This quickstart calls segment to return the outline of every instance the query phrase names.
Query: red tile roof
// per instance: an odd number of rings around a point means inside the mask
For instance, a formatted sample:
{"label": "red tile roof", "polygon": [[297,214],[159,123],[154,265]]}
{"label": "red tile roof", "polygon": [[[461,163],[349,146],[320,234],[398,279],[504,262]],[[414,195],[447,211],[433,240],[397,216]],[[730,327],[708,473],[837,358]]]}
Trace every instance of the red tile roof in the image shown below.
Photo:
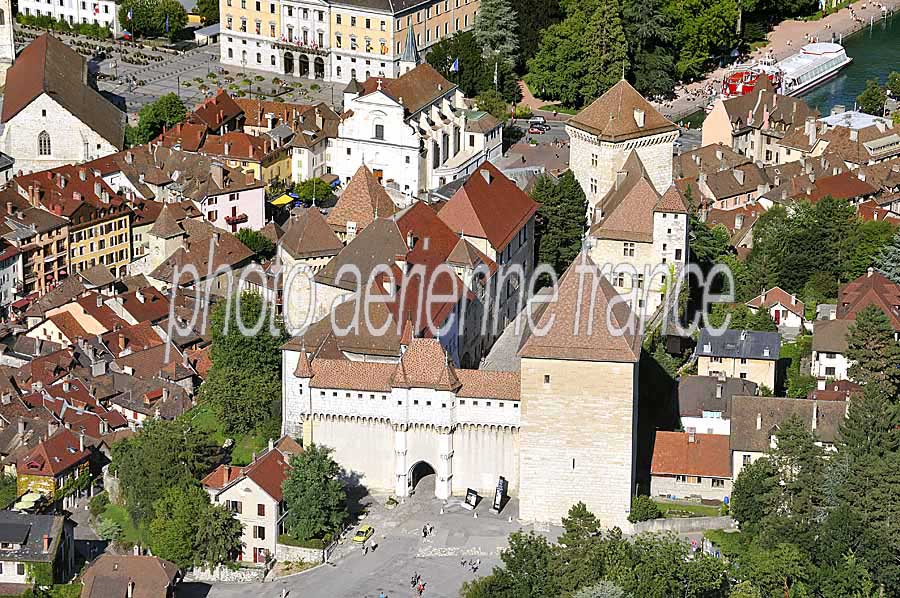
{"label": "red tile roof", "polygon": [[54,435],[42,442],[17,463],[17,475],[55,476],[82,462],[90,456],[90,449],[80,450],[80,438],[70,430],[61,427]]}
{"label": "red tile roof", "polygon": [[496,251],[502,251],[510,241],[528,222],[538,210],[539,205],[520,189],[491,163],[486,162],[477,169],[439,212],[439,217],[456,233],[487,239]]}
{"label": "red tile roof", "polygon": [[225,487],[239,478],[243,475],[243,468],[226,464],[220,465],[201,480],[201,484],[206,488],[219,490]]}
{"label": "red tile roof", "polygon": [[398,102],[405,108],[406,116],[416,113],[456,87],[456,85],[447,80],[431,66],[427,63],[419,65],[396,79],[382,77],[370,77],[361,84],[362,88],[360,97],[379,91]]}
{"label": "red tile roof", "polygon": [[156,322],[167,317],[170,310],[170,305],[166,296],[161,291],[151,286],[119,295],[124,309],[138,322]]}
{"label": "red tile roof", "polygon": [[879,272],[870,269],[870,271],[856,279],[839,288],[836,319],[855,319],[858,312],[870,305],[878,307],[887,315],[894,329],[900,331],[900,285],[896,284]]}
{"label": "red tile roof", "polygon": [[775,287],[765,291],[756,297],[747,302],[747,306],[754,308],[759,308],[761,307],[770,308],[777,304],[780,304],[802,319],[805,317],[805,311],[804,303],[798,300],[795,295],[788,293],[779,287]]}
{"label": "red tile roof", "polygon": [[720,478],[731,478],[730,437],[725,435],[701,434],[692,434],[687,432],[656,431],[651,468],[651,475],[684,475]]}
{"label": "red tile roof", "polygon": [[127,325],[102,335],[103,342],[114,356],[120,355],[123,351],[128,350],[138,352],[163,344],[163,341],[153,327],[152,323],[147,320],[134,325]]}
{"label": "red tile roof", "polygon": [[334,207],[328,215],[327,222],[336,232],[346,232],[346,226],[348,221],[356,223],[357,234],[369,225],[376,217],[385,218],[394,214],[397,210],[395,205],[388,195],[384,188],[368,168],[363,163],[357,170],[338,199]]}
{"label": "red tile roof", "polygon": [[207,99],[196,107],[193,113],[189,116],[189,120],[193,122],[199,122],[205,125],[215,132],[225,123],[237,118],[243,114],[241,107],[224,90],[220,89],[215,96]]}
{"label": "red tile roof", "polygon": [[[601,140],[617,142],[676,130],[676,126],[661,114],[623,78],[600,97],[569,120],[569,125],[579,128],[598,136]],[[639,123],[636,111],[640,111],[643,121]]]}
{"label": "red tile roof", "polygon": [[853,200],[874,195],[879,189],[864,181],[860,180],[855,172],[846,171],[836,175],[820,178],[816,180],[810,193],[806,195],[801,195],[800,198],[805,198],[814,203],[829,196],[835,199]]}

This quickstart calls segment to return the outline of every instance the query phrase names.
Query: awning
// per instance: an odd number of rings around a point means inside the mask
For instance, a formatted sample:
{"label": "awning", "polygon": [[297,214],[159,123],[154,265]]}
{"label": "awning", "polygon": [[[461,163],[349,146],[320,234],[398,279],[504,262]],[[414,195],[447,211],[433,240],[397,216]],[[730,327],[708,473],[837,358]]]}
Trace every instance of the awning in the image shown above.
{"label": "awning", "polygon": [[325,182],[332,188],[338,187],[341,183],[340,177],[332,173],[328,173],[321,176],[320,178]]}
{"label": "awning", "polygon": [[299,198],[296,195],[292,194],[285,193],[273,200],[271,204],[275,206],[285,206],[290,204]]}

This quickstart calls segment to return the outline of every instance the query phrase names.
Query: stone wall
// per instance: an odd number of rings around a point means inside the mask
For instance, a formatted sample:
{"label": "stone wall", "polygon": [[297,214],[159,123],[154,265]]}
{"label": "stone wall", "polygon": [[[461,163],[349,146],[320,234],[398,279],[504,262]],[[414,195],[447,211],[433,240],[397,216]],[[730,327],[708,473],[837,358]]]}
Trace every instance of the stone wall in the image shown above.
{"label": "stone wall", "polygon": [[291,562],[322,563],[325,559],[325,550],[292,546],[278,543],[276,547],[275,557],[278,562]]}
{"label": "stone wall", "polygon": [[698,517],[671,519],[656,519],[633,524],[633,529],[634,533],[655,532],[670,532],[683,533],[719,529],[732,529],[736,527],[736,522],[730,517],[724,516],[722,517]]}
{"label": "stone wall", "polygon": [[520,433],[520,518],[525,521],[559,522],[576,502],[583,501],[605,526],[631,530],[631,524],[627,521],[634,484],[634,470],[637,379],[637,368],[635,363],[594,362],[523,358],[521,364],[522,425]]}
{"label": "stone wall", "polygon": [[207,568],[193,568],[185,574],[184,582],[209,582],[232,583],[246,583],[263,582],[268,569],[264,566],[240,566],[233,568],[220,565],[211,570]]}

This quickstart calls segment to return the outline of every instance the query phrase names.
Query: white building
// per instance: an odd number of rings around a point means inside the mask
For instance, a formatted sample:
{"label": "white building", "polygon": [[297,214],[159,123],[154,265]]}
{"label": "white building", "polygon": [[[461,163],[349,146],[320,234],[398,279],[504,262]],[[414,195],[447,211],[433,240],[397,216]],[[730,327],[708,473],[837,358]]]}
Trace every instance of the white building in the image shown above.
{"label": "white building", "polygon": [[651,466],[651,495],[672,499],[698,499],[722,501],[731,494],[732,483],[729,435],[703,434],[692,432],[656,431]]}
{"label": "white building", "polygon": [[20,14],[39,16],[49,16],[56,20],[65,22],[69,25],[82,24],[96,24],[108,28],[114,37],[118,37],[123,30],[118,20],[118,11],[119,5],[113,0],[60,0],[52,2],[42,2],[38,0],[20,0],[18,4],[18,10]]}
{"label": "white building", "polygon": [[124,145],[124,114],[88,84],[88,70],[85,60],[77,53],[49,34],[43,34],[26,47],[17,57],[14,65],[7,73],[7,81],[0,123],[0,150],[13,158],[17,168],[26,172],[43,170],[96,159],[119,151]]}
{"label": "white building", "polygon": [[817,320],[813,326],[812,359],[811,375],[817,379],[817,388],[824,391],[829,381],[849,380],[848,374],[849,362],[846,356],[848,344],[847,340],[850,328],[854,324],[854,320]]}
{"label": "white building", "polygon": [[805,323],[805,306],[803,302],[798,300],[796,296],[785,291],[778,286],[764,291],[746,304],[752,312],[756,313],[759,309],[766,309],[774,322],[781,329],[799,330]]}
{"label": "white building", "polygon": [[[456,85],[448,81],[429,65],[423,63],[397,78],[369,78],[360,85],[350,85],[344,94],[345,114],[331,152],[331,170],[344,181],[348,181],[361,164],[365,164],[387,186],[412,195],[438,187],[471,173],[484,161],[499,156],[502,143],[499,122],[489,115],[467,111],[463,96]],[[469,118],[477,122],[470,125]]]}
{"label": "white building", "polygon": [[5,318],[8,312],[10,304],[17,300],[23,290],[24,284],[23,255],[15,246],[4,239],[0,239],[0,318]]}

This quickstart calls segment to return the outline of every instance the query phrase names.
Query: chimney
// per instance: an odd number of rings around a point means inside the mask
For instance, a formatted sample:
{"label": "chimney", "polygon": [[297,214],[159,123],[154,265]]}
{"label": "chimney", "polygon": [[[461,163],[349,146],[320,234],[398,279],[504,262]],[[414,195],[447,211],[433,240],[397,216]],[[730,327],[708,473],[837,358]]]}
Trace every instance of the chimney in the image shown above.
{"label": "chimney", "polygon": [[71,388],[71,384],[70,384],[69,380],[64,380],[62,387],[63,387],[63,391],[67,393],[70,392]]}
{"label": "chimney", "polygon": [[867,277],[871,277],[873,275],[874,271],[873,266],[872,268],[871,266],[867,268]]}
{"label": "chimney", "polygon": [[756,423],[756,427],[757,431],[761,430],[761,413],[757,413]]}
{"label": "chimney", "polygon": [[211,166],[211,176],[215,184],[221,189],[225,189],[224,180],[224,169],[223,165],[215,162],[213,162]]}
{"label": "chimney", "polygon": [[634,108],[633,114],[635,122],[639,128],[643,128],[645,123],[645,114],[643,110],[638,108]]}
{"label": "chimney", "polygon": [[135,583],[133,579],[129,579],[126,598],[133,598],[134,594]]}
{"label": "chimney", "polygon": [[136,299],[141,303],[145,303],[146,300],[144,295],[141,289],[137,289],[139,290],[136,290],[135,295]]}
{"label": "chimney", "polygon": [[226,481],[230,480],[231,474],[231,467],[228,463],[224,465],[224,470]]}
{"label": "chimney", "polygon": [[6,203],[6,210],[8,215],[13,215],[14,211],[13,205],[12,202],[8,201]]}
{"label": "chimney", "polygon": [[50,537],[47,533],[42,536],[42,545],[43,553],[49,553],[50,547]]}
{"label": "chimney", "polygon": [[224,145],[224,155],[227,156],[229,155],[230,148],[230,144],[229,142],[225,142]]}
{"label": "chimney", "polygon": [[24,419],[20,417],[18,421],[18,432],[19,436],[24,436],[24,435],[26,431],[26,423]]}
{"label": "chimney", "polygon": [[86,169],[82,168],[79,168],[78,171],[79,179],[82,181],[86,181]]}
{"label": "chimney", "polygon": [[274,443],[273,439],[270,438],[268,441],[268,450],[271,451],[274,449]]}
{"label": "chimney", "polygon": [[128,151],[127,153],[126,151],[125,159],[126,163],[131,164],[133,163],[133,159],[134,157],[132,152]]}
{"label": "chimney", "polygon": [[103,300],[102,295],[98,294],[97,292],[96,299],[96,307],[98,307],[98,308],[103,306]]}
{"label": "chimney", "polygon": [[84,434],[83,432],[79,434],[79,450],[80,452],[84,452],[85,448],[84,439]]}
{"label": "chimney", "polygon": [[108,423],[105,419],[100,419],[99,426],[99,428],[101,436],[106,435],[109,431],[108,427]]}
{"label": "chimney", "polygon": [[693,429],[691,429],[688,433],[688,442],[691,443],[695,443],[696,439],[695,438],[695,433]]}
{"label": "chimney", "polygon": [[858,141],[858,130],[854,129],[851,129],[849,135],[850,141]]}
{"label": "chimney", "polygon": [[162,390],[162,402],[167,402],[169,398],[170,394],[170,392],[168,388],[164,387]]}
{"label": "chimney", "polygon": [[818,410],[818,406],[816,401],[813,402],[812,417],[812,421],[811,423],[812,431],[815,432],[817,428]]}

